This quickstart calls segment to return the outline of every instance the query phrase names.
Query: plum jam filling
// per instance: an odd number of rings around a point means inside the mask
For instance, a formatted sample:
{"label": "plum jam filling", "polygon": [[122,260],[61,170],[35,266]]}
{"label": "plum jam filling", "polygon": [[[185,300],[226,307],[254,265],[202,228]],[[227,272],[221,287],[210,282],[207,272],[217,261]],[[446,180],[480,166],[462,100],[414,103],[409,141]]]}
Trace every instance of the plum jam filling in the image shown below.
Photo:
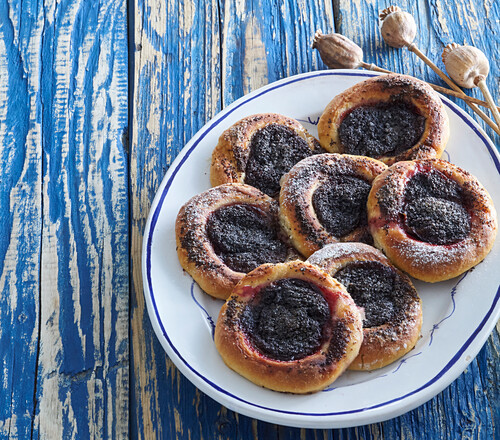
{"label": "plum jam filling", "polygon": [[420,139],[424,131],[425,119],[412,104],[404,102],[397,102],[357,107],[348,113],[339,126],[339,138],[345,153],[372,157],[393,156],[400,154],[414,146]]}
{"label": "plum jam filling", "polygon": [[339,282],[343,284],[353,299],[356,305],[364,308],[365,316],[363,323],[364,328],[376,327],[397,320],[409,298],[408,293],[411,292],[411,297],[415,296],[411,288],[400,276],[400,275],[389,267],[379,262],[373,261],[366,261],[364,262],[354,262],[345,266],[333,275]]}
{"label": "plum jam filling", "polygon": [[265,287],[258,292],[242,313],[240,322],[243,330],[255,347],[266,356],[272,359],[284,361],[291,361],[304,358],[318,351],[326,338],[326,324],[330,319],[330,310],[327,302],[318,288],[314,285],[305,281],[291,278],[278,280]]}
{"label": "plum jam filling", "polygon": [[464,199],[462,191],[458,184],[437,171],[433,171],[429,173],[417,173],[407,182],[405,193],[404,222],[406,230],[410,235],[420,240],[431,244],[442,245],[449,245],[461,241],[469,235],[471,226],[470,221],[470,216],[464,205]]}
{"label": "plum jam filling", "polygon": [[354,231],[357,227],[367,225],[367,220],[366,205],[369,192],[371,188],[370,184],[363,180],[352,176],[342,176],[341,178],[331,179],[328,180],[317,188],[312,197],[313,206],[319,221],[325,229],[335,237],[342,237]]}
{"label": "plum jam filling", "polygon": [[252,138],[250,144],[250,153],[245,172],[246,174],[245,183],[255,187],[270,196],[274,196],[280,191],[280,179],[286,173],[297,163],[303,159],[313,154],[306,141],[292,130],[284,126],[276,124],[270,124],[256,132]]}
{"label": "plum jam filling", "polygon": [[278,228],[277,219],[254,206],[247,204],[235,204],[220,208],[211,214],[207,223],[207,234],[217,256],[229,267],[234,271],[247,273],[264,263],[276,263],[285,261],[288,254],[288,246],[278,238]]}

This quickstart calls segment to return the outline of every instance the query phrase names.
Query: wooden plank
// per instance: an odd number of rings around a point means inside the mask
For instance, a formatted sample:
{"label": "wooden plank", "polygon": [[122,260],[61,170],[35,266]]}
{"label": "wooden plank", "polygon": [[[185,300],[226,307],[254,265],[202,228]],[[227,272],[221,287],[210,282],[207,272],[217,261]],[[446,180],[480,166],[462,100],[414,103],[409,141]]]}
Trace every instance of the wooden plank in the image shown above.
{"label": "wooden plank", "polygon": [[4,1],[0,3],[0,69],[2,80],[0,95],[0,149],[3,181],[0,198],[3,232],[0,251],[1,267],[0,352],[4,372],[0,408],[0,436],[12,438],[81,438],[128,437],[128,197],[127,162],[122,138],[128,125],[126,1],[85,2],[67,1],[25,2]]}
{"label": "wooden plank", "polygon": [[[0,437],[29,438],[35,406],[35,392],[38,349],[39,315],[39,268],[41,229],[41,188],[42,174],[41,151],[41,126],[36,114],[38,81],[36,76],[26,77],[26,65],[36,65],[40,51],[29,45],[29,41],[40,37],[41,29],[33,20],[30,24],[31,35],[21,31],[19,24],[20,14],[5,2],[0,2],[0,165],[2,177],[0,181],[0,223],[2,232],[0,236],[0,366],[2,373],[0,400]],[[31,12],[29,8],[23,11],[25,15]]]}
{"label": "wooden plank", "polygon": [[[498,327],[478,356],[461,376],[453,384],[432,400],[419,408],[398,418],[369,428],[373,435],[380,430],[386,438],[435,438],[452,439],[460,437],[492,439],[500,437],[500,399],[498,355],[500,351]],[[500,14],[498,2],[475,0],[468,2],[441,0],[427,2],[398,2],[398,6],[412,14],[416,20],[419,29],[415,42],[437,65],[444,69],[441,59],[443,48],[450,42],[474,45],[487,54],[491,60],[499,60],[499,37],[496,31]],[[396,49],[388,47],[380,36],[377,17],[379,12],[389,5],[386,1],[360,1],[335,0],[337,12],[336,31],[352,39],[364,49],[366,61],[397,72],[406,73],[445,86],[444,82],[418,59],[406,49]],[[498,80],[500,73],[498,63],[492,61],[488,84],[498,103]],[[498,136],[460,100],[452,99],[471,114],[498,145]],[[478,89],[466,92],[477,97],[481,97]]]}
{"label": "wooden plank", "polygon": [[[333,26],[333,14],[330,3],[318,4],[306,1],[281,3],[264,1],[212,2],[186,2],[182,7],[171,1],[135,1],[135,70],[133,106],[134,112],[131,153],[132,235],[132,266],[133,282],[131,320],[133,368],[131,409],[136,418],[132,420],[131,436],[141,438],[263,438],[270,439],[297,431],[249,419],[226,409],[195,389],[168,360],[154,336],[144,307],[140,259],[143,228],[152,198],[169,164],[191,136],[221,108],[221,100],[226,106],[244,94],[269,82],[293,74],[317,69],[320,63],[318,55],[309,50],[317,25],[324,28]],[[173,63],[162,63],[166,59]]]}
{"label": "wooden plank", "polygon": [[205,432],[218,423],[220,407],[216,407],[181,375],[166,356],[154,334],[145,308],[142,285],[141,266],[142,235],[150,205],[163,176],[172,160],[189,139],[206,121],[220,110],[220,93],[219,14],[217,2],[187,1],[180,4],[176,1],[147,1],[134,1],[135,34],[133,43],[135,60],[134,73],[133,114],[130,173],[132,210],[131,243],[132,284],[131,289],[131,353],[132,357],[131,430],[133,438],[205,438]]}
{"label": "wooden plank", "polygon": [[312,40],[316,29],[333,29],[333,12],[330,2],[326,1],[322,3],[303,0],[295,2],[282,2],[271,0],[237,2],[225,1],[223,10],[224,26],[222,30],[222,74],[225,106],[247,93],[273,81],[299,73],[317,70],[321,64],[318,54],[311,50]]}

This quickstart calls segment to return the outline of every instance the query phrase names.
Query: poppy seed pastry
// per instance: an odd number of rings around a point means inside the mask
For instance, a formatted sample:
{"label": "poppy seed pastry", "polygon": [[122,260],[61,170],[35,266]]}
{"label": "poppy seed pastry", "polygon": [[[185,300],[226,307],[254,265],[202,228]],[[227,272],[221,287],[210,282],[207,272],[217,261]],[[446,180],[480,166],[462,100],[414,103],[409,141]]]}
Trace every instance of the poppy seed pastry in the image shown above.
{"label": "poppy seed pastry", "polygon": [[223,132],[213,152],[210,173],[211,186],[234,182],[245,183],[255,187],[273,198],[279,193],[281,176],[302,159],[318,152],[323,152],[317,140],[307,132],[303,126],[296,120],[275,113],[266,113],[249,116],[240,120]]}
{"label": "poppy seed pastry", "polygon": [[345,370],[357,355],[362,341],[362,322],[360,313],[345,288],[318,267],[299,261],[294,261],[286,263],[262,265],[248,274],[239,282],[220,311],[215,331],[215,344],[225,363],[233,370],[258,385],[277,391],[302,394],[318,391],[330,384]]}
{"label": "poppy seed pastry", "polygon": [[449,121],[443,104],[437,93],[425,82],[409,76],[397,74],[390,74],[371,78],[357,84],[338,95],[329,103],[320,118],[318,125],[319,140],[323,148],[329,152],[367,156],[375,158],[389,165],[404,160],[439,158],[444,150],[449,136]]}
{"label": "poppy seed pastry", "polygon": [[326,153],[309,157],[296,164],[283,178],[280,194],[280,220],[283,228],[288,234],[293,245],[306,257],[327,244],[342,241],[357,241],[372,242],[367,221],[366,204],[373,180],[378,175],[387,168],[385,164],[372,158],[357,156]]}
{"label": "poppy seed pastry", "polygon": [[349,293],[358,307],[364,309],[363,328],[363,341],[358,355],[348,369],[368,371],[380,368],[390,364],[412,350],[419,338],[422,324],[422,303],[409,277],[394,267],[380,251],[364,243],[337,243],[326,246],[315,253],[306,261],[322,268],[343,285]]}
{"label": "poppy seed pastry", "polygon": [[368,222],[376,247],[380,248],[396,266],[410,275],[423,281],[434,282],[445,280],[458,276],[483,260],[492,248],[497,233],[497,215],[489,194],[476,178],[466,171],[446,161],[436,159],[432,160],[406,161],[394,164],[376,178],[368,198]]}
{"label": "poppy seed pastry", "polygon": [[188,272],[205,292],[217,298],[225,299],[243,276],[260,265],[267,262],[277,263],[297,258],[298,254],[286,241],[285,235],[281,232],[278,216],[278,202],[250,186],[242,184],[226,184],[208,190],[193,197],[182,207],[178,214],[175,227],[178,257],[182,267]]}

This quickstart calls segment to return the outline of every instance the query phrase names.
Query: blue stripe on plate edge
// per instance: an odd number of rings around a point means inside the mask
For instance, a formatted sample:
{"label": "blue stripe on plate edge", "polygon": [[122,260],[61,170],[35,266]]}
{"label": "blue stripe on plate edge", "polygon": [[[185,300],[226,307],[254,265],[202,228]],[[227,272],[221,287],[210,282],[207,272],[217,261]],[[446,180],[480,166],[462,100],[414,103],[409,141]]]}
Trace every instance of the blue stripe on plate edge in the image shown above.
{"label": "blue stripe on plate edge", "polygon": [[[336,75],[370,77],[377,74],[346,72],[324,71],[307,75],[299,75],[299,77],[291,77],[288,81],[283,80],[246,99],[243,97],[237,105],[219,117],[203,131],[179,162],[171,174],[165,186],[152,216],[146,246],[146,266],[148,289],[157,320],[164,336],[171,348],[178,357],[192,372],[217,391],[248,405],[269,411],[286,414],[308,416],[328,416],[354,414],[386,406],[411,396],[427,388],[444,376],[459,359],[485,325],[500,299],[500,286],[498,289],[491,306],[480,324],[460,349],[437,375],[429,381],[413,391],[394,399],[367,407],[346,411],[326,413],[308,413],[280,410],[259,405],[241,398],[222,388],[195,370],[183,357],[172,343],[165,329],[157,308],[152,286],[151,271],[151,250],[152,238],[160,211],[166,196],[178,171],[190,155],[209,132],[218,125],[237,109],[263,95],[277,89],[299,81],[308,80],[315,77]],[[495,164],[497,170],[500,174],[500,162],[492,144],[463,111],[451,101],[445,100],[444,103],[472,129],[485,144]]]}

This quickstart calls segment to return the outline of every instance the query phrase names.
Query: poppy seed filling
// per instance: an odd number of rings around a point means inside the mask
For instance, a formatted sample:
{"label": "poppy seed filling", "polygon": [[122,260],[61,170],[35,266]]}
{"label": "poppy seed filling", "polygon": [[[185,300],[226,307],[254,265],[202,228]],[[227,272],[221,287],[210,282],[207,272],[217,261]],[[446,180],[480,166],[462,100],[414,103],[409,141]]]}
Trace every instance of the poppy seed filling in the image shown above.
{"label": "poppy seed filling", "polygon": [[[404,309],[409,297],[406,292],[411,292],[411,287],[402,279],[398,273],[391,268],[377,261],[366,261],[364,262],[354,262],[347,265],[342,268],[333,275],[338,281],[344,285],[358,307],[363,307],[365,315],[363,322],[364,328],[376,327],[390,322],[394,322]],[[415,297],[412,292],[411,297]]]}
{"label": "poppy seed filling", "polygon": [[357,227],[367,225],[367,220],[366,203],[371,188],[370,184],[363,180],[352,176],[342,176],[336,178],[327,180],[317,188],[312,197],[313,207],[317,216],[319,221],[325,229],[335,237],[343,237],[354,231]]}
{"label": "poppy seed filling", "polygon": [[261,210],[255,206],[247,204],[232,204],[218,209],[211,214],[207,223],[207,234],[217,256],[231,269],[238,272],[247,273],[264,263],[278,263],[286,260],[288,253],[288,246],[278,238],[278,228],[277,219]]}
{"label": "poppy seed filling", "polygon": [[339,139],[344,149],[344,153],[377,158],[383,156],[396,156],[413,147],[423,135],[425,126],[425,117],[420,115],[416,107],[409,103],[402,101],[372,105],[368,105],[356,107],[345,116],[338,129]]}
{"label": "poppy seed filling", "polygon": [[428,243],[438,245],[449,245],[461,241],[469,235],[471,226],[470,216],[465,206],[463,193],[459,185],[436,170],[429,173],[417,173],[407,183],[405,191],[404,224],[407,231],[411,236]]}
{"label": "poppy seed filling", "polygon": [[297,163],[303,159],[313,154],[306,141],[289,128],[278,124],[270,124],[259,130],[254,134],[250,142],[250,154],[246,165],[245,174],[245,183],[255,187],[270,196],[274,196],[280,191],[280,179],[286,173]]}
{"label": "poppy seed filling", "polygon": [[326,338],[326,324],[330,318],[330,312],[328,304],[318,287],[306,281],[291,278],[278,280],[260,290],[245,308],[241,315],[240,325],[247,336],[256,348],[263,354],[272,359],[284,361],[298,360],[317,352]]}

